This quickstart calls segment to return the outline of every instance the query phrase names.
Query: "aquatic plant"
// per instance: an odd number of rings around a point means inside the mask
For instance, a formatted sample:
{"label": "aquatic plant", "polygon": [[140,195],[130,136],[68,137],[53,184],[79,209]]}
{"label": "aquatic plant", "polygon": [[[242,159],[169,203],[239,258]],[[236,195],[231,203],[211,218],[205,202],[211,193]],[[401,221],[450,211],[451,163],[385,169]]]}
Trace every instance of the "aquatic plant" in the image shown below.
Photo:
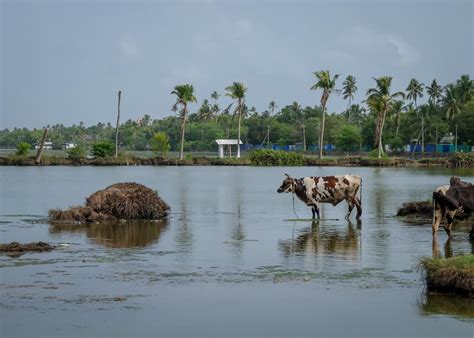
{"label": "aquatic plant", "polygon": [[474,255],[471,254],[449,258],[423,258],[420,264],[420,268],[424,272],[428,291],[437,291],[441,292],[465,294],[472,296],[474,295]]}

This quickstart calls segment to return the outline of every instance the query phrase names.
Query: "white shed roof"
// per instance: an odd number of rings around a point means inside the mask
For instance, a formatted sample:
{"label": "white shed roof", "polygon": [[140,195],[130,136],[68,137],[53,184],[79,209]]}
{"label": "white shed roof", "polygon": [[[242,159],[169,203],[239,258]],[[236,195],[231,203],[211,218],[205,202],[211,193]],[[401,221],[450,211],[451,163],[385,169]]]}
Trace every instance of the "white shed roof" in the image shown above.
{"label": "white shed roof", "polygon": [[[237,145],[237,139],[217,139],[215,140],[218,145]],[[239,143],[242,144],[243,144],[241,140]]]}

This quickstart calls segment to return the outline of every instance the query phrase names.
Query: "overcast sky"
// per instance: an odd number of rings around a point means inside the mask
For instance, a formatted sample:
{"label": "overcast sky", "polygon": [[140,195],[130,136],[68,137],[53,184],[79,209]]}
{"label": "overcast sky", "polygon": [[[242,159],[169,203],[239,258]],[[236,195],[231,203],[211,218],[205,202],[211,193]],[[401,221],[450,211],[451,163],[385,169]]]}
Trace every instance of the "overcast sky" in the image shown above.
{"label": "overcast sky", "polygon": [[[389,75],[394,77],[393,90],[404,90],[412,77],[428,84],[435,77],[442,84],[456,80],[462,74],[474,75],[474,0],[415,1],[245,1],[43,1],[1,0],[0,128],[25,127],[40,127],[61,122],[68,126],[81,121],[88,125],[115,120],[117,91],[122,89],[122,119],[135,119],[146,114],[159,118],[172,114],[170,109],[175,99],[170,94],[176,84],[194,84],[198,103],[191,106],[193,112],[214,89],[221,93],[234,81],[244,82],[248,88],[247,104],[263,111],[273,99],[280,108],[295,101],[305,106],[319,104],[320,93],[308,90],[315,81],[314,71],[327,69],[342,76],[337,84],[340,89],[344,77],[351,73],[357,78],[359,90],[355,101],[362,100],[367,88],[373,86],[373,77]],[[334,96],[329,99],[328,111],[342,111],[346,105],[341,96]],[[223,96],[221,106],[230,101]]]}

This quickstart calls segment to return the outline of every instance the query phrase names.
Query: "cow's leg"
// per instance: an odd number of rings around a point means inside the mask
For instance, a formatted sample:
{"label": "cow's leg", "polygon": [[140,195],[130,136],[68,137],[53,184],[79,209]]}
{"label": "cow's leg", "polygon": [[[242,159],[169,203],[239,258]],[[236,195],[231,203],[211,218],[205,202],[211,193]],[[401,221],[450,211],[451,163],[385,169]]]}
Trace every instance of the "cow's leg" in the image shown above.
{"label": "cow's leg", "polygon": [[318,205],[313,205],[312,207],[312,211],[313,219],[315,219],[316,214],[317,216],[317,218],[320,219],[320,216],[319,209]]}
{"label": "cow's leg", "polygon": [[446,213],[446,223],[445,230],[449,237],[453,236],[452,235],[452,225],[454,220],[454,216],[455,216],[457,210],[448,210]]}
{"label": "cow's leg", "polygon": [[354,197],[354,202],[357,209],[357,212],[356,219],[360,219],[360,218],[362,214],[362,208],[360,199],[356,197]]}
{"label": "cow's leg", "polygon": [[348,211],[345,217],[346,220],[349,220],[350,215],[355,205],[354,201],[352,200],[354,199],[350,199],[346,202],[348,202]]}
{"label": "cow's leg", "polygon": [[439,204],[435,201],[434,204],[433,218],[432,225],[432,232],[433,236],[435,236],[437,232],[439,226],[441,222],[444,215],[444,214]]}

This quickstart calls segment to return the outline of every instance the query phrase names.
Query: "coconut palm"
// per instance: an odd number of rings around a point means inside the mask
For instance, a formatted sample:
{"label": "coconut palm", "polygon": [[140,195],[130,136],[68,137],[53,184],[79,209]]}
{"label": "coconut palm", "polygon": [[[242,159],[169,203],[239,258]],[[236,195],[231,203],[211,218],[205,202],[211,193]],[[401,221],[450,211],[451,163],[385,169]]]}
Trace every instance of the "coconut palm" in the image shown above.
{"label": "coconut palm", "polygon": [[437,82],[434,78],[430,86],[426,86],[426,89],[430,99],[433,103],[435,106],[441,97],[443,88]]}
{"label": "coconut palm", "polygon": [[[419,82],[415,79],[411,79],[409,84],[407,88],[406,87],[407,95],[407,99],[414,101],[415,111],[419,110],[418,109],[417,102],[417,99],[423,97],[423,94],[424,84]],[[421,114],[421,139],[422,137],[421,150],[423,154],[424,152],[424,114]]]}
{"label": "coconut palm", "polygon": [[275,113],[274,112],[278,107],[275,102],[276,101],[271,100],[273,101],[270,101],[268,108],[270,113],[271,114]]}
{"label": "coconut palm", "polygon": [[354,94],[357,90],[356,81],[355,77],[351,75],[348,75],[344,81],[343,83],[343,87],[342,91],[343,97],[344,100],[348,99],[348,105],[346,109],[347,111],[351,105],[354,98]]}
{"label": "coconut palm", "polygon": [[234,112],[238,114],[238,132],[237,153],[237,157],[240,158],[240,150],[241,128],[241,119],[244,112],[245,104],[245,94],[247,89],[243,83],[235,82],[230,86],[226,87],[226,91],[227,91],[226,95],[237,101],[237,105]]}
{"label": "coconut palm", "polygon": [[376,88],[370,88],[367,92],[367,104],[372,111],[377,115],[375,137],[375,145],[378,146],[378,158],[381,158],[383,151],[382,138],[384,125],[387,113],[391,110],[395,98],[400,97],[404,98],[404,92],[398,92],[391,94],[391,85],[392,77],[388,76],[383,76],[379,78],[373,78],[376,82]]}
{"label": "coconut palm", "polygon": [[180,112],[181,118],[181,122],[180,135],[181,139],[180,152],[180,160],[184,159],[183,158],[184,141],[185,133],[185,128],[188,112],[188,103],[196,102],[196,98],[194,95],[194,89],[192,85],[189,84],[177,85],[171,93],[177,96],[176,101],[172,108],[173,111],[177,111],[179,106],[183,107]]}
{"label": "coconut palm", "polygon": [[466,103],[471,99],[474,94],[474,80],[470,79],[469,75],[465,74],[460,77],[461,78],[457,80],[456,85],[456,89],[458,92],[459,99],[462,104]]}
{"label": "coconut palm", "polygon": [[317,82],[309,89],[314,90],[321,89],[323,92],[320,100],[322,113],[321,126],[319,140],[319,159],[321,159],[323,155],[324,137],[325,116],[325,112],[326,104],[328,100],[330,95],[335,88],[336,81],[340,74],[333,75],[335,76],[331,78],[329,70],[322,71],[313,72],[317,79]]}
{"label": "coconut palm", "polygon": [[213,112],[216,119],[217,121],[218,112],[219,114],[220,108],[218,102],[218,100],[221,95],[217,91],[213,91],[210,96],[211,96],[212,99],[214,99],[214,103],[211,108]]}
{"label": "coconut palm", "polygon": [[208,122],[214,120],[214,111],[209,103],[207,99],[205,99],[202,104],[197,113],[197,120],[201,122]]}
{"label": "coconut palm", "polygon": [[398,136],[400,125],[400,121],[401,113],[405,110],[404,103],[402,100],[394,100],[391,107],[391,114],[395,115],[396,125],[396,130],[395,137],[399,137]]}
{"label": "coconut palm", "polygon": [[460,95],[460,93],[453,84],[450,84],[445,87],[445,92],[442,98],[442,103],[446,110],[446,119],[448,120],[452,119],[456,115],[460,114],[462,106]]}

